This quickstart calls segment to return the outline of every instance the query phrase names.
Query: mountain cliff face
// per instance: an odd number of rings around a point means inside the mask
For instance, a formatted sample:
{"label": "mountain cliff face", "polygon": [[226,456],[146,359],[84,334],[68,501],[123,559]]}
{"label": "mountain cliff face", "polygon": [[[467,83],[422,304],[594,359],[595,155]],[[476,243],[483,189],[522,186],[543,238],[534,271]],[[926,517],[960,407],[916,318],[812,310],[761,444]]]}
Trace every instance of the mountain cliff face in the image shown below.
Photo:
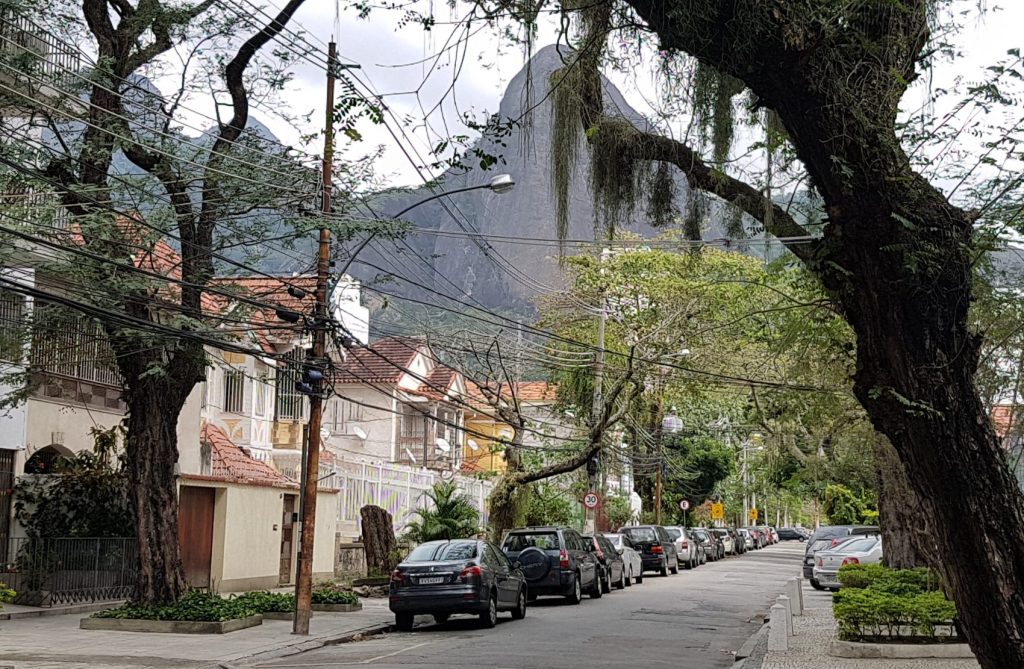
{"label": "mountain cliff face", "polygon": [[[500,143],[484,136],[476,147],[505,161],[487,171],[477,168],[466,171],[449,170],[441,179],[441,189],[450,190],[489,182],[495,174],[508,173],[517,181],[514,191],[500,195],[487,190],[471,191],[420,206],[403,217],[421,230],[408,235],[404,241],[431,264],[429,269],[402,244],[383,243],[379,248],[367,248],[365,260],[379,267],[395,271],[439,291],[460,298],[459,290],[488,306],[528,310],[537,296],[549,288],[561,288],[564,280],[558,266],[557,245],[529,245],[484,238],[471,239],[468,232],[517,238],[555,239],[556,235],[555,204],[550,179],[552,106],[547,94],[550,74],[562,66],[561,56],[553,45],[536,52],[530,64],[512,79],[501,101],[498,114],[501,121],[521,118],[527,105],[525,92],[528,77],[532,77],[534,108],[529,132],[518,126]],[[595,238],[595,220],[584,146],[570,192],[571,215],[568,238],[587,241]],[[432,194],[428,188],[422,188],[383,198],[377,211],[393,213]],[[646,123],[642,117],[631,109],[615,87],[606,82],[607,105],[639,126]],[[638,218],[625,227],[646,237],[656,231]],[[354,271],[366,281],[380,273],[364,264]],[[677,203],[686,203],[686,187],[682,179],[677,179]],[[400,283],[389,289],[415,295],[416,289]],[[418,274],[411,266],[419,264]]]}

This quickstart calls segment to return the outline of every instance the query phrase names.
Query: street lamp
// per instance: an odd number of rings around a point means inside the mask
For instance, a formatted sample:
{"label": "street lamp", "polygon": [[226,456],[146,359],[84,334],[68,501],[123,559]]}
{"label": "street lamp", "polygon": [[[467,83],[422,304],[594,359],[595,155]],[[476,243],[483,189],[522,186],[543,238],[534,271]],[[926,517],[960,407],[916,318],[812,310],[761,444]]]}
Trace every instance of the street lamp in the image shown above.
{"label": "street lamp", "polygon": [[[491,178],[489,182],[440,192],[409,205],[389,218],[396,219],[413,209],[426,203],[446,196],[469,191],[487,189],[497,194],[504,194],[514,190],[515,182],[512,176],[508,174],[498,174]],[[338,275],[344,275],[356,258],[376,236],[380,230],[375,230],[351,253],[346,263]]]}

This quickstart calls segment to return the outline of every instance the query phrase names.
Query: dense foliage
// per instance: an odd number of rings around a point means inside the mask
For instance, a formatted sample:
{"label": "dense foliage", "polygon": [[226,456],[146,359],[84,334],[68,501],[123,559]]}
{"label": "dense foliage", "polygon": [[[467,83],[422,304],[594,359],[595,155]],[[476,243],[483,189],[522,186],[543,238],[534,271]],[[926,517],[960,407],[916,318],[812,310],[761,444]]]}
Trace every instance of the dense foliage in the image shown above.
{"label": "dense foliage", "polygon": [[939,588],[938,578],[927,569],[894,570],[880,565],[847,565],[840,568],[839,578],[844,588],[834,595],[833,610],[837,623],[840,638],[847,640],[901,641],[926,639],[933,641],[956,640],[956,607]]}
{"label": "dense foliage", "polygon": [[192,590],[174,604],[164,606],[128,603],[119,607],[94,613],[92,617],[103,618],[210,622],[218,622],[249,617],[260,613],[255,602],[244,598],[226,599],[215,593]]}
{"label": "dense foliage", "polygon": [[416,518],[409,523],[403,539],[416,543],[442,539],[456,539],[469,537],[479,532],[479,513],[468,498],[461,493],[454,482],[439,482],[423,493],[428,506],[415,510]]}

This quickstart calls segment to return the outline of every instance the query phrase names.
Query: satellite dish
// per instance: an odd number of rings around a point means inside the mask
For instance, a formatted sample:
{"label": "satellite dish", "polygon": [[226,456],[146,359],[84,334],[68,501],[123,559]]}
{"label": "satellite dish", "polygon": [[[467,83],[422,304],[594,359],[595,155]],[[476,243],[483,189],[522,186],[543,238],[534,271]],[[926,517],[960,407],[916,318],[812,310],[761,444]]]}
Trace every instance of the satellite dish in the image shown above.
{"label": "satellite dish", "polygon": [[362,440],[366,440],[368,435],[364,429],[359,426],[353,426],[352,431],[358,438]]}
{"label": "satellite dish", "polygon": [[410,459],[413,464],[417,466],[418,463],[414,455],[409,448],[405,447],[404,450],[407,455]]}
{"label": "satellite dish", "polygon": [[330,429],[326,427],[321,427],[319,434],[321,441],[326,441],[333,435]]}
{"label": "satellite dish", "polygon": [[479,449],[479,445],[474,439],[470,438],[467,443],[471,450],[474,451],[478,451]]}
{"label": "satellite dish", "polygon": [[450,444],[446,439],[442,437],[438,437],[435,441],[436,445],[442,452],[446,453],[450,452],[451,448]]}

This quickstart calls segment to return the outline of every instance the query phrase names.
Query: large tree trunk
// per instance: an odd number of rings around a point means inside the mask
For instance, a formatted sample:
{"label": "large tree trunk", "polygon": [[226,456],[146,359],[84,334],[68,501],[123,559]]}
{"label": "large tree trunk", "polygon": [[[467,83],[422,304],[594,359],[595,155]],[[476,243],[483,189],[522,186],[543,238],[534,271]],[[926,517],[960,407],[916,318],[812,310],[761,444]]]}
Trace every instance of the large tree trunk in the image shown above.
{"label": "large tree trunk", "polygon": [[393,526],[393,520],[391,514],[381,507],[368,505],[361,508],[360,512],[362,529],[362,537],[367,567],[367,573],[369,577],[390,575],[397,564],[398,548]]}
{"label": "large tree trunk", "polygon": [[917,493],[911,485],[903,464],[888,440],[880,436],[875,441],[873,450],[877,484],[881,529],[885,551],[885,564],[895,568],[908,568],[924,566],[934,566],[934,557],[938,552],[931,523],[923,504]]}
{"label": "large tree trunk", "polygon": [[127,393],[128,405],[126,450],[127,470],[137,516],[137,532],[139,552],[138,576],[135,600],[147,604],[168,604],[177,601],[187,589],[180,553],[178,529],[178,503],[177,484],[174,474],[175,465],[178,461],[177,419],[183,404],[177,388],[172,390],[158,380],[141,380],[138,388]]}
{"label": "large tree trunk", "polygon": [[[898,3],[816,3],[819,11],[807,13],[805,4],[780,1],[707,3],[699,0],[626,0],[659,36],[662,48],[688,52],[748,84],[762,104],[776,111],[824,203],[828,222],[822,244],[791,247],[821,279],[841,307],[857,336],[858,367],[853,390],[877,429],[889,438],[933,527],[939,550],[934,559],[957,606],[967,638],[983,668],[1024,667],[1024,497],[1009,471],[973,379],[978,363],[979,340],[968,328],[973,258],[973,217],[954,206],[912,168],[894,129],[901,100],[928,39],[929,0],[904,0]],[[647,144],[652,159],[674,161],[691,178],[691,184],[728,198],[780,235],[795,230],[786,212],[772,208],[750,185],[712,171],[686,147],[664,138]]]}

